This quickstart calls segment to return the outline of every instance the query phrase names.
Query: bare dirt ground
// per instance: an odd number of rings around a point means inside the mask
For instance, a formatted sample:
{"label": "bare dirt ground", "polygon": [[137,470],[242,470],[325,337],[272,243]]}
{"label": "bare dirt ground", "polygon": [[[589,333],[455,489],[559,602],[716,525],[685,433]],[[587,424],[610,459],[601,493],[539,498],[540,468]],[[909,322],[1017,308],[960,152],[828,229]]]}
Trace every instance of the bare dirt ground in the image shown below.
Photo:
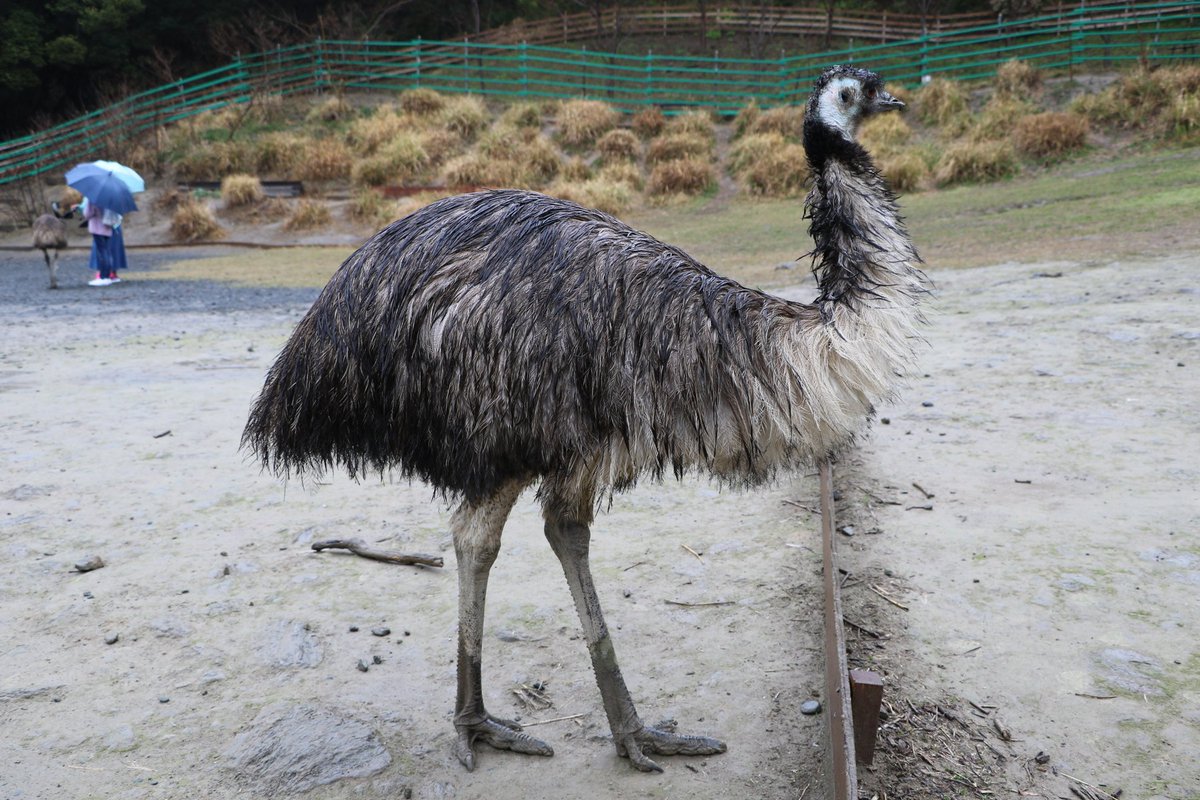
{"label": "bare dirt ground", "polygon": [[[614,755],[564,579],[541,537],[536,505],[526,496],[512,516],[490,591],[484,676],[492,710],[534,721],[583,715],[529,729],[557,748],[548,761],[484,751],[475,774],[464,773],[450,754],[456,590],[445,508],[421,485],[329,477],[318,485],[280,485],[236,452],[240,428],[267,366],[314,292],[231,288],[215,282],[138,281],[100,290],[84,287],[83,252],[71,252],[63,266],[65,290],[47,293],[38,254],[0,254],[4,337],[0,345],[0,549],[6,560],[0,588],[0,797],[289,797],[329,774],[314,760],[357,775],[312,789],[306,797],[816,797],[821,724],[797,709],[820,686],[819,591],[815,481],[801,475],[751,495],[721,492],[701,481],[638,488],[597,521],[593,562],[624,670],[646,717],[725,737],[731,750],[718,758],[667,759],[665,776],[640,776]],[[1066,796],[1095,791],[1140,798],[1194,800],[1200,739],[1200,652],[1193,637],[1200,608],[1198,373],[1200,256],[1123,263],[1008,265],[941,273],[923,372],[840,467],[842,549],[853,664],[883,671],[889,685],[877,767],[860,772],[867,798]],[[397,567],[308,549],[312,540],[351,534],[396,550],[443,552],[444,570]],[[143,267],[189,254],[139,250],[131,254]],[[97,554],[107,566],[81,575],[72,565]]]}
{"label": "bare dirt ground", "polygon": [[[0,347],[0,419],[3,424],[0,541],[7,567],[0,575],[0,798],[285,797],[338,774],[362,775],[312,789],[311,797],[796,797],[813,782],[820,753],[820,717],[801,717],[798,704],[820,685],[816,531],[783,501],[807,490],[803,476],[751,495],[721,493],[702,481],[643,487],[619,500],[595,525],[594,568],[625,673],[648,721],[674,718],[682,730],[721,735],[730,752],[718,758],[666,759],[666,775],[647,778],[616,757],[564,578],[541,534],[540,515],[530,495],[515,508],[492,580],[485,643],[485,690],[492,711],[529,722],[574,717],[529,729],[556,747],[553,760],[484,751],[471,775],[451,755],[457,591],[445,509],[424,486],[386,480],[356,484],[336,474],[315,485],[282,485],[238,454],[239,431],[269,363],[316,292],[231,289],[215,283],[141,280],[135,268],[120,285],[101,290],[85,286],[84,252],[71,252],[63,266],[64,290],[48,292],[38,254],[0,255],[6,335]],[[382,547],[445,554],[445,570],[391,566],[336,553],[312,553],[311,540],[356,535]],[[132,251],[141,266],[184,254]],[[107,566],[81,575],[73,566],[94,554]]]}

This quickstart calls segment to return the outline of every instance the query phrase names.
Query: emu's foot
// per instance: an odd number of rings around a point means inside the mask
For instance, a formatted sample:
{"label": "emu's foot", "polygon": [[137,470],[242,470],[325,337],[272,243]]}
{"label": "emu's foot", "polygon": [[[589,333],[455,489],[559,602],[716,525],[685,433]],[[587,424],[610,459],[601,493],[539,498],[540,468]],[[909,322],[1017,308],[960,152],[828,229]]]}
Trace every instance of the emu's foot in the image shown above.
{"label": "emu's foot", "polygon": [[478,740],[498,749],[534,755],[553,756],[553,750],[550,745],[523,732],[518,723],[489,715],[480,722],[467,724],[456,724],[458,735],[453,752],[468,771],[473,771],[475,764],[473,745]]}
{"label": "emu's foot", "polygon": [[692,756],[724,753],[728,749],[724,742],[710,737],[678,734],[674,733],[675,722],[661,722],[658,727],[645,726],[639,731],[615,739],[618,755],[629,758],[631,762],[638,770],[646,772],[663,772],[662,767],[646,756],[646,752],[661,755],[687,755]]}

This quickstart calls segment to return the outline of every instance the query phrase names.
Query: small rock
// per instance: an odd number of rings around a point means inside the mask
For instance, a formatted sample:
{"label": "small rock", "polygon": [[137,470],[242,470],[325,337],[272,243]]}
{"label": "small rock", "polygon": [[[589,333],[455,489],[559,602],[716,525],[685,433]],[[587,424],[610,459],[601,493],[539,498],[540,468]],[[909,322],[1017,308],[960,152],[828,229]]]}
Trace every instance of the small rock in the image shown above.
{"label": "small rock", "polygon": [[372,635],[379,637],[385,637],[391,634],[390,628],[381,626],[379,627],[373,627],[371,630]]}
{"label": "small rock", "polygon": [[359,631],[359,627],[355,625],[350,625],[348,631],[354,633],[352,632],[357,632]]}
{"label": "small rock", "polygon": [[838,528],[838,531],[844,535],[849,537],[855,535],[856,531],[854,525],[845,525]]}
{"label": "small rock", "polygon": [[104,640],[106,645],[112,645],[119,641],[119,634],[115,633],[111,633],[106,636]]}
{"label": "small rock", "polygon": [[94,599],[94,594],[90,591],[85,591],[82,596],[86,599]]}
{"label": "small rock", "polygon": [[161,704],[165,704],[170,702],[170,697],[163,695],[165,696],[159,696],[158,701]]}
{"label": "small rock", "polygon": [[631,596],[632,592],[628,589],[624,589],[623,592],[623,596],[627,598]]}
{"label": "small rock", "polygon": [[369,667],[365,660],[360,659],[357,661],[356,668],[361,672],[367,672],[369,669]]}
{"label": "small rock", "polygon": [[922,401],[922,406],[926,408],[934,407],[934,403],[931,401]]}
{"label": "small rock", "polygon": [[383,658],[379,655],[372,655],[372,663],[375,665],[379,665],[383,663]]}
{"label": "small rock", "polygon": [[92,571],[104,567],[106,562],[98,555],[94,555],[81,562],[77,562],[74,566],[75,570],[82,573]]}
{"label": "small rock", "polygon": [[890,418],[886,417],[881,417],[880,420],[881,424],[886,425],[890,425],[891,421]]}
{"label": "small rock", "polygon": [[818,714],[822,709],[821,703],[814,699],[810,699],[803,702],[800,707],[801,713],[809,716]]}

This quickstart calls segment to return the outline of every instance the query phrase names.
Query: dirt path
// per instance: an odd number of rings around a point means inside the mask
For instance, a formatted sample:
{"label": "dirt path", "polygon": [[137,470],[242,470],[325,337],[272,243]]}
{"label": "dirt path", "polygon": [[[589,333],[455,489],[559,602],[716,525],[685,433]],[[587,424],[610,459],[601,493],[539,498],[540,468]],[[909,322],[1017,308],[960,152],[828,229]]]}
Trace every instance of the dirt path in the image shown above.
{"label": "dirt path", "polygon": [[[552,761],[483,752],[475,774],[463,773],[450,756],[456,585],[444,509],[420,486],[330,478],[319,485],[281,487],[237,454],[239,429],[264,370],[313,293],[234,290],[209,282],[130,281],[101,296],[83,286],[47,294],[38,261],[0,255],[0,300],[7,324],[0,346],[0,453],[6,468],[0,481],[0,727],[0,797],[291,797],[320,772],[310,763],[280,778],[259,768],[266,761],[306,757],[333,741],[362,745],[331,760],[363,775],[313,789],[306,797],[794,797],[814,793],[820,726],[796,709],[820,683],[816,535],[811,515],[783,500],[815,505],[815,487],[803,476],[751,495],[720,493],[700,482],[640,487],[597,523],[594,565],[624,669],[647,716],[726,738],[730,753],[709,759],[670,759],[664,777],[639,776],[614,756],[565,583],[541,538],[536,506],[526,497],[513,514],[490,594],[485,680],[493,710],[533,720],[584,715],[530,729],[556,746]],[[1195,800],[1200,731],[1200,654],[1193,635],[1200,608],[1198,444],[1200,257],[1134,263],[1011,265],[933,275],[940,285],[924,370],[843,468],[848,614],[884,635],[879,641],[851,630],[853,662],[887,672],[893,692],[878,767],[861,775],[879,799],[939,797],[916,750],[908,703],[983,710],[982,729],[997,721],[1014,739],[993,792],[1022,788],[1046,799],[1069,795],[1067,774],[1127,797]],[[446,570],[409,569],[308,550],[311,540],[350,534],[402,550],[444,552]],[[274,723],[315,732],[286,752],[266,750]],[[513,692],[541,684],[554,707],[526,709]],[[108,566],[78,575],[71,565],[94,553]],[[730,605],[685,607],[668,601]]]}
{"label": "dirt path", "polygon": [[[856,536],[842,540],[847,564],[861,582],[846,592],[850,614],[875,614],[892,638],[882,652],[863,636],[856,636],[856,656],[896,671],[910,698],[949,698],[989,732],[995,719],[1014,738],[1008,789],[1034,787],[1034,797],[1070,796],[1068,775],[1125,797],[1195,800],[1200,794],[1200,649],[1194,636],[1200,615],[1200,289],[1200,258],[1191,256],[1142,262],[1000,266],[935,275],[939,289],[924,371],[898,405],[880,410],[884,419],[845,472],[858,517]],[[904,747],[885,755],[876,786],[888,797],[922,797],[924,763]],[[869,589],[873,585],[909,608],[904,612]]]}

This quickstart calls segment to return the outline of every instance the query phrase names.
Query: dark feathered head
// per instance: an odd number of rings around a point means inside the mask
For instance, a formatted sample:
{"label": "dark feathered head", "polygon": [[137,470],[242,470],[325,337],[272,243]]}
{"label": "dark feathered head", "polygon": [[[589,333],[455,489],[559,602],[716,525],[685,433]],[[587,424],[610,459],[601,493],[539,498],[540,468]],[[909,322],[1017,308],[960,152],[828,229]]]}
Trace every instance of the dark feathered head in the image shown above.
{"label": "dark feathered head", "polygon": [[884,90],[882,77],[866,69],[845,65],[836,65],[825,70],[816,82],[806,110],[806,127],[810,122],[821,125],[851,140],[855,137],[859,124],[869,116],[886,111],[904,109],[904,104]]}

